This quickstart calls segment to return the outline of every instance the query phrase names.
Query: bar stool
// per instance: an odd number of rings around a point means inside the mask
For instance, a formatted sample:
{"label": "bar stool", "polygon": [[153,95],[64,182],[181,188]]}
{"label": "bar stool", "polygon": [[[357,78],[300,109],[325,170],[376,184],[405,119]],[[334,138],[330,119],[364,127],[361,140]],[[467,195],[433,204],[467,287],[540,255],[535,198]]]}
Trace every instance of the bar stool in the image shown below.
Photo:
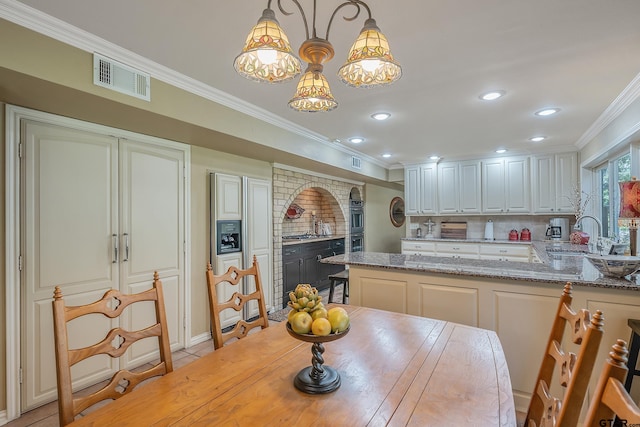
{"label": "bar stool", "polygon": [[330,283],[330,289],[328,302],[331,303],[333,299],[334,292],[336,284],[343,283],[343,290],[342,303],[346,305],[346,299],[348,296],[349,274],[349,270],[345,270],[331,275],[329,275]]}
{"label": "bar stool", "polygon": [[640,349],[640,320],[634,319],[628,319],[628,325],[632,330],[630,339],[628,360],[627,364],[629,371],[624,385],[627,392],[630,392],[632,383],[634,376],[640,375],[640,370],[637,370],[637,361]]}

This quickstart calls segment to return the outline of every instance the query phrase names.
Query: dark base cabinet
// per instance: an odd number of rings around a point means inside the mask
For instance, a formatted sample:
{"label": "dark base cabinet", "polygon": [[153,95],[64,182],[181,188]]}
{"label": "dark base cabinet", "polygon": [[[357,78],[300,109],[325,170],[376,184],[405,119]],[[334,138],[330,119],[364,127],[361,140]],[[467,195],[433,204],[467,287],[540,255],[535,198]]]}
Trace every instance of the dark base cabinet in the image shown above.
{"label": "dark base cabinet", "polygon": [[328,288],[330,284],[328,276],[343,270],[344,266],[338,265],[326,264],[319,262],[322,258],[345,253],[345,238],[318,241],[310,241],[283,246],[283,308],[286,307],[289,300],[289,292],[294,290],[298,284],[305,283],[317,288],[320,291]]}

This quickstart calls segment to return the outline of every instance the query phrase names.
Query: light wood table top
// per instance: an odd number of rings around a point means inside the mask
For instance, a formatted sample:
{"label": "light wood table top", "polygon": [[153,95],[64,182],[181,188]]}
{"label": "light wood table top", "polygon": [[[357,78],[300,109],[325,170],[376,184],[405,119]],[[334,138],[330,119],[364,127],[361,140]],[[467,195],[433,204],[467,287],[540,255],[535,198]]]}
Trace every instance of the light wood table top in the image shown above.
{"label": "light wood table top", "polygon": [[501,345],[495,332],[443,321],[353,306],[344,306],[350,312],[351,326],[349,333],[341,339],[324,344],[324,364],[337,370],[341,378],[341,387],[328,394],[305,394],[294,387],[293,379],[301,369],[311,365],[311,344],[295,339],[287,333],[285,321],[228,345],[137,389],[129,395],[108,404],[76,421],[72,425],[193,426],[406,426],[516,426],[516,417],[508,369]]}

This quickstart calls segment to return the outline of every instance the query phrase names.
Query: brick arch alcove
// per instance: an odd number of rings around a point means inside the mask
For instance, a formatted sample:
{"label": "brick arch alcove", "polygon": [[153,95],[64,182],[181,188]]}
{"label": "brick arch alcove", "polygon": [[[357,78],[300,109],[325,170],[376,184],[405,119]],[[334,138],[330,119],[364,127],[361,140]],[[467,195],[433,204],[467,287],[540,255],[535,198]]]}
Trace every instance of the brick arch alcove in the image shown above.
{"label": "brick arch alcove", "polygon": [[[311,230],[312,219],[311,215],[314,210],[317,218],[330,223],[332,234],[337,237],[348,236],[348,229],[349,197],[351,190],[356,186],[362,195],[363,189],[362,184],[356,184],[325,177],[320,177],[295,171],[274,167],[273,172],[273,215],[274,303],[275,307],[282,307],[283,280],[282,263],[282,235],[287,234],[303,234]],[[286,218],[287,210],[294,202],[306,210],[299,219],[291,220]],[[348,247],[349,238],[345,239]]]}

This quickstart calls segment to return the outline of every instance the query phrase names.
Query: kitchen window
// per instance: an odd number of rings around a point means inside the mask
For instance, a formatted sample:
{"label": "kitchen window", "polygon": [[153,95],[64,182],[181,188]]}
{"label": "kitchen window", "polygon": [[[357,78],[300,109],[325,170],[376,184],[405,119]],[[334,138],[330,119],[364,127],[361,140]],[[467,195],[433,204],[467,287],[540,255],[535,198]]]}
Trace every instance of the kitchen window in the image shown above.
{"label": "kitchen window", "polygon": [[618,182],[631,180],[631,155],[627,153],[612,159],[596,168],[598,183],[598,190],[600,197],[600,214],[603,228],[602,232],[603,236],[611,238],[616,238],[621,242],[629,242],[629,231],[627,226],[619,225],[618,220],[620,198]]}

